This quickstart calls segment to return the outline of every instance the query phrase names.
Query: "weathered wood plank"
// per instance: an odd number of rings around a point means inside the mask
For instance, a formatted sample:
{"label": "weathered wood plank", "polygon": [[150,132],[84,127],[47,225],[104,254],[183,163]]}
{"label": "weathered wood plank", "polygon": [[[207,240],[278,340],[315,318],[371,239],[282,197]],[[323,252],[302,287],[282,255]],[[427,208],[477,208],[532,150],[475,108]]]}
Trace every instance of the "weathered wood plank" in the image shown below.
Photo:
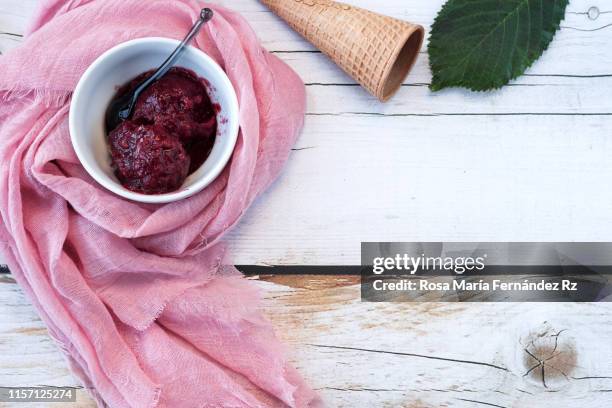
{"label": "weathered wood plank", "polygon": [[[293,350],[292,360],[313,386],[319,390],[330,407],[474,407],[476,402],[504,407],[572,407],[599,408],[612,404],[612,372],[609,365],[612,360],[612,304],[373,304],[360,302],[358,286],[351,285],[355,280],[345,277],[302,277],[264,277],[258,284],[265,292],[264,310],[283,339]],[[16,285],[4,279],[0,286],[0,301],[4,306],[0,314],[0,351],[4,357],[0,370],[0,385],[76,385],[33,310]],[[555,356],[546,362],[543,382],[540,369],[528,370],[538,364],[526,351],[542,360]]]}
{"label": "weathered wood plank", "polygon": [[[612,76],[612,68],[608,68],[607,62],[592,62],[583,72],[572,58],[569,69],[565,69],[560,59],[568,60],[566,55],[555,57],[556,51],[549,51],[549,53],[535,64],[529,71],[529,73],[512,82],[512,85],[525,86],[531,86],[584,85],[583,78],[590,79],[589,75],[595,75],[594,79]],[[274,54],[286,62],[297,72],[307,85],[329,85],[358,86],[355,82],[326,57],[318,53],[294,52],[278,52]],[[412,71],[405,82],[405,86],[428,85],[431,79],[431,73],[429,67],[429,58],[427,52],[421,52]]]}
{"label": "weathered wood plank", "polygon": [[308,116],[306,129],[282,176],[246,215],[237,229],[231,232],[230,240],[235,261],[240,264],[359,265],[361,241],[606,241],[611,238],[609,225],[612,221],[612,199],[608,183],[612,173],[612,145],[607,131],[612,125],[612,117],[567,116],[479,117],[469,119],[453,116],[431,117],[374,117],[350,115],[345,117],[329,116]]}
{"label": "weathered wood plank", "polygon": [[[595,1],[585,0],[576,0],[571,2],[560,32],[553,46],[578,51],[581,45],[595,46],[599,50],[598,54],[605,54],[605,38],[609,38],[610,30],[601,29],[612,22],[612,17],[608,13],[611,9],[610,4],[602,0]],[[225,3],[230,7],[240,11],[254,27],[264,43],[272,51],[310,51],[315,49],[305,42],[295,32],[287,33],[286,25],[269,12],[264,6],[253,0],[239,0]],[[435,17],[445,0],[424,1],[420,0],[390,0],[382,2],[373,2],[369,0],[352,0],[346,2],[391,16],[421,24],[427,28],[432,24]],[[592,7],[597,7],[599,13],[595,19],[591,19],[587,13]]]}
{"label": "weathered wood plank", "polygon": [[[612,7],[603,0],[575,0],[570,3],[564,24],[547,54],[528,72],[539,75],[599,75],[611,73],[609,68],[612,64],[612,54],[607,51],[607,46],[612,40],[612,30],[609,26],[612,22]],[[267,48],[274,52],[295,52],[312,51],[313,47],[303,40],[256,0],[224,0],[219,3],[240,11],[253,26]],[[444,1],[394,0],[373,3],[369,0],[351,0],[352,4],[366,7],[396,17],[411,20],[429,27]],[[0,32],[23,34],[29,18],[39,0],[4,0],[0,6]],[[0,35],[0,51],[5,51],[17,45],[15,38]],[[297,70],[302,73],[326,77],[328,69]],[[352,82],[336,70],[335,74],[341,82]],[[314,55],[315,61],[325,61],[324,56]],[[597,14],[587,12],[594,7],[599,10]],[[423,82],[418,74],[413,82]],[[305,75],[306,82],[319,82],[319,80],[311,80]]]}
{"label": "weathered wood plank", "polygon": [[22,35],[25,31],[32,15],[35,9],[39,4],[39,0],[2,0],[0,3],[0,32]]}
{"label": "weathered wood plank", "polygon": [[386,103],[382,104],[360,87],[339,87],[320,85],[313,85],[308,88],[308,114],[325,115],[335,115],[347,113],[393,115],[488,115],[579,114],[599,114],[608,115],[612,114],[612,98],[608,97],[612,87],[612,76],[605,78],[583,78],[578,81],[574,78],[568,83],[547,84],[540,78],[529,77],[521,80],[514,86],[508,86],[496,92],[486,93],[475,93],[460,89],[452,89],[433,94],[426,86],[414,86],[402,87],[396,96]]}

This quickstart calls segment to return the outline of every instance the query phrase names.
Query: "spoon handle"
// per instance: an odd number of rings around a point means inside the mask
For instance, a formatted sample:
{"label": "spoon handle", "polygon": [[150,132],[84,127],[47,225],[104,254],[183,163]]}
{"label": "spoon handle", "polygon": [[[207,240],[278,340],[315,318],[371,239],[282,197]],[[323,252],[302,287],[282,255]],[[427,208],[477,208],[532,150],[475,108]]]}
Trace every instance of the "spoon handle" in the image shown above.
{"label": "spoon handle", "polygon": [[194,25],[190,31],[179,45],[155,72],[155,73],[140,85],[134,92],[136,99],[142,91],[166,74],[170,68],[174,65],[174,62],[178,59],[194,36],[197,35],[203,25],[212,19],[214,12],[209,8],[204,8],[201,12],[199,20]]}

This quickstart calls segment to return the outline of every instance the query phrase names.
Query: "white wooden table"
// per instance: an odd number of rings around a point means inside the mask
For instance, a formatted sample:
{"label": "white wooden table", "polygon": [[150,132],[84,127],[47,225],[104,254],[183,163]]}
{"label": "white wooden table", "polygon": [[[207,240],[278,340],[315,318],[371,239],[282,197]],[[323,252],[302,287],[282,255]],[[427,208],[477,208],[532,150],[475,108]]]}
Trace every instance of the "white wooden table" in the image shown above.
{"label": "white wooden table", "polygon": [[[612,140],[612,3],[608,0],[572,0],[561,31],[544,57],[523,77],[499,92],[479,94],[453,89],[433,94],[426,87],[431,78],[425,51],[400,93],[385,106],[376,101],[254,0],[227,0],[220,2],[245,14],[267,48],[294,67],[307,84],[309,101],[305,128],[283,176],[257,204],[230,237],[235,263],[271,265],[330,265],[359,264],[360,241],[611,241],[612,235]],[[361,304],[355,277],[280,277],[259,279],[266,292],[265,310],[283,339],[293,347],[293,362],[331,407],[498,407],[511,408],[568,407],[603,408],[612,406],[612,305],[598,304]],[[0,276],[0,386],[77,385],[40,321],[9,274]],[[444,0],[349,0],[353,4],[429,26]],[[38,0],[0,0],[0,52],[16,47]],[[95,406],[81,390],[77,407]]]}

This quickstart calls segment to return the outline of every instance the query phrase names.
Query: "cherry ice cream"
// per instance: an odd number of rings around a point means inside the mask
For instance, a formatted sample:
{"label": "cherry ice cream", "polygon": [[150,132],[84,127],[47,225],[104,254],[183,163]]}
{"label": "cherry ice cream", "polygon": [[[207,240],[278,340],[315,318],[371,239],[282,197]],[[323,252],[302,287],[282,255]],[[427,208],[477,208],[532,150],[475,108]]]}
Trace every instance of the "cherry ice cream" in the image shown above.
{"label": "cherry ice cream", "polygon": [[[213,147],[217,131],[217,112],[208,95],[205,82],[190,70],[174,67],[167,74],[148,88],[139,96],[131,118],[112,130],[108,135],[113,168],[117,177],[123,186],[134,192],[149,194],[161,194],[175,191],[181,187],[188,175],[197,170],[205,161]],[[141,75],[119,90],[119,94],[129,92],[150,75],[150,72]]]}

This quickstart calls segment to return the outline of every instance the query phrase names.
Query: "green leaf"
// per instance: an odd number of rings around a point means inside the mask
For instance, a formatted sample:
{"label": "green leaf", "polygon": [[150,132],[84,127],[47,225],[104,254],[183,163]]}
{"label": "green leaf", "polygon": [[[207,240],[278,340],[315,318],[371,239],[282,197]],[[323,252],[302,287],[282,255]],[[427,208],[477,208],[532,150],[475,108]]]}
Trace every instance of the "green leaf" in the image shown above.
{"label": "green leaf", "polygon": [[548,47],[563,19],[568,0],[449,0],[443,7],[433,25],[429,45],[430,66],[433,73],[433,80],[430,88],[435,91],[448,87],[460,86],[476,91],[482,91],[499,88],[521,75],[537,60]]}

